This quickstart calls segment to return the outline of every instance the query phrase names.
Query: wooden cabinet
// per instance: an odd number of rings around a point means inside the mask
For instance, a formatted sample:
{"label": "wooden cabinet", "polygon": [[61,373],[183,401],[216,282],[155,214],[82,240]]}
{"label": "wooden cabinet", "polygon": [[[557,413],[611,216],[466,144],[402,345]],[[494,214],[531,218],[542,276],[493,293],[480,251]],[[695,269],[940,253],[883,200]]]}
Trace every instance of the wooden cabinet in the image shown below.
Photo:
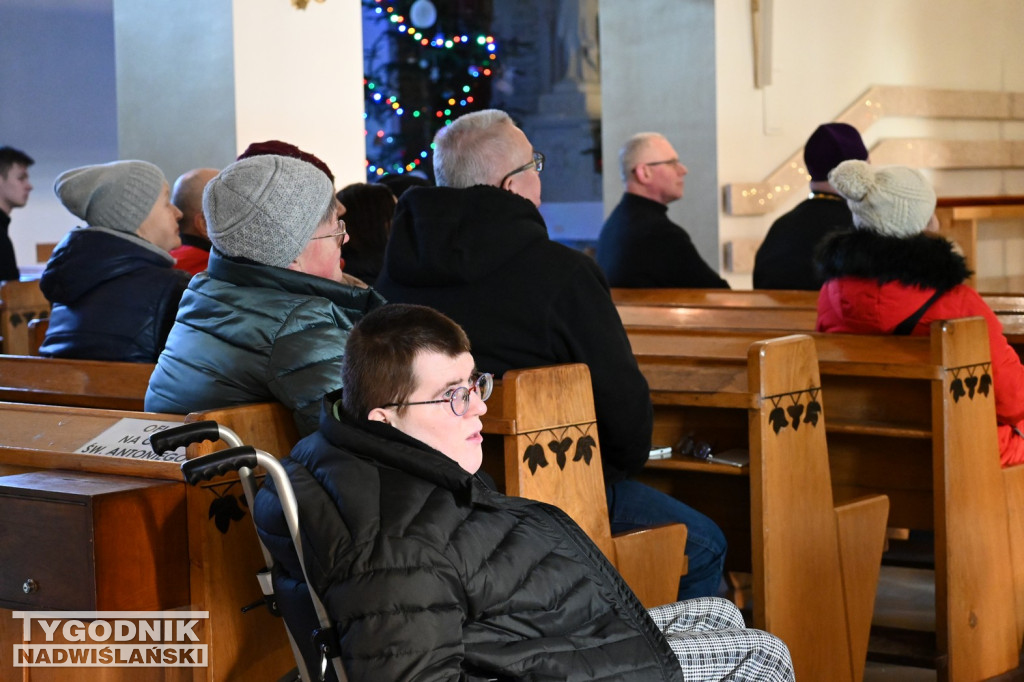
{"label": "wooden cabinet", "polygon": [[0,593],[0,606],[11,609],[82,610],[161,610],[189,604],[189,576],[185,485],[176,482],[56,470],[48,470],[0,477]]}

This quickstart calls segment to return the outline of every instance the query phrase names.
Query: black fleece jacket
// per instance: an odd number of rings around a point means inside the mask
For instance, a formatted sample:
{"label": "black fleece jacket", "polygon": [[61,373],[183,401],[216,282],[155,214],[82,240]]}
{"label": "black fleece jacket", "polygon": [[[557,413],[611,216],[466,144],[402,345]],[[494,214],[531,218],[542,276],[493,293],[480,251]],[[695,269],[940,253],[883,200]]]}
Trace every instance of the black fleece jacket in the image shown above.
{"label": "black fleece jacket", "polygon": [[507,370],[581,361],[590,367],[606,483],[611,484],[642,468],[649,454],[653,415],[648,385],[639,369],[601,270],[590,257],[550,240],[542,216],[530,201],[497,187],[477,186],[469,188],[416,188],[404,193],[399,202],[381,273],[375,286],[388,301],[429,305],[457,321],[467,333],[479,369],[500,376]]}

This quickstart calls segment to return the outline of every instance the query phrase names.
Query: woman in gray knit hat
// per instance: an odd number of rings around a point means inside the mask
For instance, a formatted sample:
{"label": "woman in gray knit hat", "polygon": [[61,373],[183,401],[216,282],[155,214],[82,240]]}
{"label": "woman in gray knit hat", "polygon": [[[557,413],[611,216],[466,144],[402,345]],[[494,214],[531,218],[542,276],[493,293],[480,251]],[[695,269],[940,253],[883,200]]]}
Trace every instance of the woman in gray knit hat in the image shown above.
{"label": "woman in gray knit hat", "polygon": [[301,434],[315,431],[322,395],[341,387],[340,368],[349,331],[362,316],[385,302],[373,289],[347,285],[341,267],[341,250],[348,236],[332,183],[322,168],[308,160],[277,155],[261,155],[236,161],[211,180],[204,191],[203,206],[212,247],[207,271],[194,277],[182,299],[175,324],[149,384],[144,407],[149,411],[181,413],[254,402],[278,401],[293,410]]}
{"label": "woman in gray knit hat", "polygon": [[169,185],[159,167],[144,161],[130,160],[70,169],[57,177],[54,190],[64,206],[87,225],[70,231],[56,247],[41,277],[40,288],[52,305],[51,319],[40,353],[45,356],[154,363],[163,347],[189,276],[173,268],[174,260],[167,252],[180,244],[176,224],[182,213],[170,202]]}

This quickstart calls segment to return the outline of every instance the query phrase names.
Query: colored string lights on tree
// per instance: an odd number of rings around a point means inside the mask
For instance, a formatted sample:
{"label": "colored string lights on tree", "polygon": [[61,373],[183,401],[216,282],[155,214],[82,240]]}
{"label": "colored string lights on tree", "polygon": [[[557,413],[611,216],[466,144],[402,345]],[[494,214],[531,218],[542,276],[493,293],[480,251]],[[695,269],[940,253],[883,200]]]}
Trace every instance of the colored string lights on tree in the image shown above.
{"label": "colored string lights on tree", "polygon": [[429,142],[437,131],[464,111],[486,107],[490,99],[490,82],[498,63],[497,41],[489,32],[489,10],[473,8],[471,0],[457,7],[446,6],[441,16],[430,0],[374,0],[365,4],[387,27],[378,36],[390,44],[387,62],[374,67],[375,44],[369,51],[364,82],[367,129],[367,169],[370,176],[413,171],[430,157]]}

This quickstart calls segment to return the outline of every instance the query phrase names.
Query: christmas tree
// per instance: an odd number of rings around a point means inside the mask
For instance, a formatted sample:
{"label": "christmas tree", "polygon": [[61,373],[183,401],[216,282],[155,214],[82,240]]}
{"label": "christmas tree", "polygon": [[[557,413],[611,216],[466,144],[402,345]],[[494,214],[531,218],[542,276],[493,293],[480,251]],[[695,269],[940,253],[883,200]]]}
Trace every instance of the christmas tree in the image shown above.
{"label": "christmas tree", "polygon": [[367,173],[370,181],[387,173],[403,173],[420,170],[431,176],[430,162],[432,141],[436,131],[464,113],[489,108],[491,96],[491,80],[498,68],[498,43],[490,32],[492,17],[491,0],[364,0],[364,38],[366,45],[364,68]]}

